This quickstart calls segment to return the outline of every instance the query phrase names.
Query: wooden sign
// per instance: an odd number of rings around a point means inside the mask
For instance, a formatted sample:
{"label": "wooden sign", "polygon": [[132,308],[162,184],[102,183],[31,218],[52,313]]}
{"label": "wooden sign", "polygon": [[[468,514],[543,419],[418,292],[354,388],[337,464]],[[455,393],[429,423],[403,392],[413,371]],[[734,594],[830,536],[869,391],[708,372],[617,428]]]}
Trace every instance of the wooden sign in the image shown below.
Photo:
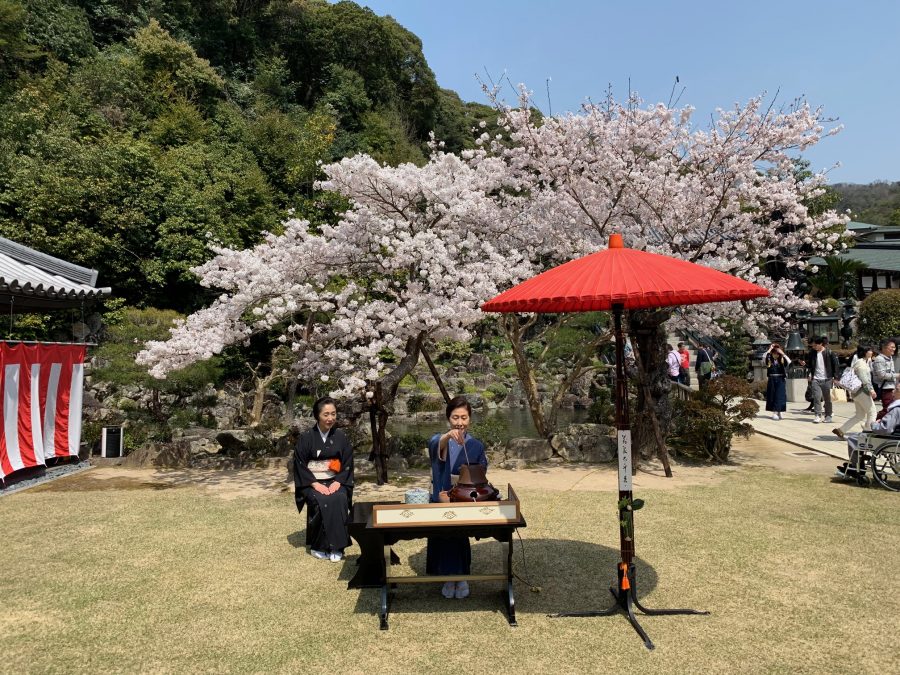
{"label": "wooden sign", "polygon": [[499,501],[434,503],[424,504],[379,504],[372,507],[372,527],[382,528],[415,526],[419,525],[429,527],[459,524],[504,524],[521,522],[520,505],[512,486],[508,484],[508,499]]}

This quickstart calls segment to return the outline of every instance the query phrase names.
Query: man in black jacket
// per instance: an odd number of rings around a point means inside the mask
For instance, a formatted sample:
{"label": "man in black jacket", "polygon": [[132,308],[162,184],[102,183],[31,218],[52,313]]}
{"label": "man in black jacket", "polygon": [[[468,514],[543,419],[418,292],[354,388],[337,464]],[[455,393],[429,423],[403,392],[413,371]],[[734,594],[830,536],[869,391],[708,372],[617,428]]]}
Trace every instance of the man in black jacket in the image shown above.
{"label": "man in black jacket", "polygon": [[[812,348],[807,355],[806,366],[813,394],[814,418],[814,423],[824,422],[828,423],[832,422],[832,410],[831,391],[832,385],[839,376],[839,364],[837,356],[827,348],[827,339],[823,337],[815,337],[813,341]],[[822,406],[824,400],[824,421],[822,414]]]}

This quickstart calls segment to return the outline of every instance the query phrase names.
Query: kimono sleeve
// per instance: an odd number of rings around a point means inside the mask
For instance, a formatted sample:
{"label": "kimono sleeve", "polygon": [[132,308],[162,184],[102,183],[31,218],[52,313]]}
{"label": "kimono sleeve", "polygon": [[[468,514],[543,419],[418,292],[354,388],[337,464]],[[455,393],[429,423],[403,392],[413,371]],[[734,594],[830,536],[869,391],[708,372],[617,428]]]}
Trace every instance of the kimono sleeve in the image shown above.
{"label": "kimono sleeve", "polygon": [[354,486],[354,460],[352,447],[346,435],[341,432],[340,437],[340,453],[341,471],[336,474],[334,479],[343,485],[350,486]]}
{"label": "kimono sleeve", "polygon": [[439,449],[440,439],[442,434],[436,433],[431,438],[428,445],[429,451],[429,458],[432,463],[446,461],[446,459],[441,459],[439,455]]}
{"label": "kimono sleeve", "polygon": [[301,434],[295,447],[294,454],[294,470],[295,488],[298,489],[311,486],[316,479],[308,467],[311,449],[309,447],[308,438],[308,434]]}

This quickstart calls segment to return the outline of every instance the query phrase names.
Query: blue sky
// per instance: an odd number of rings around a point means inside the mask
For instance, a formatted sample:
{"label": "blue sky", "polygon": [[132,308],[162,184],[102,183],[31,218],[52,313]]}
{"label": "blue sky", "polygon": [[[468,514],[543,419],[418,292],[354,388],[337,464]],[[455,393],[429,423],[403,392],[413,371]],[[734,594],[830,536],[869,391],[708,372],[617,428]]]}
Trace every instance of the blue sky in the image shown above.
{"label": "blue sky", "polygon": [[357,0],[380,15],[389,15],[421,38],[425,55],[441,86],[457,91],[464,100],[486,102],[475,74],[507,75],[514,84],[524,82],[534,93],[535,103],[547,112],[546,80],[550,77],[550,99],[554,113],[577,109],[588,96],[599,101],[610,83],[617,99],[626,98],[629,82],[647,103],[668,100],[676,75],[685,89],[678,104],[693,104],[698,124],[718,107],[729,107],[764,92],[785,104],[802,95],[844,126],[844,130],[805,154],[817,171],[842,163],[828,174],[830,182],[869,182],[875,180],[900,181],[900,87],[900,2],[879,1],[835,2],[701,0],[684,2],[587,0]]}

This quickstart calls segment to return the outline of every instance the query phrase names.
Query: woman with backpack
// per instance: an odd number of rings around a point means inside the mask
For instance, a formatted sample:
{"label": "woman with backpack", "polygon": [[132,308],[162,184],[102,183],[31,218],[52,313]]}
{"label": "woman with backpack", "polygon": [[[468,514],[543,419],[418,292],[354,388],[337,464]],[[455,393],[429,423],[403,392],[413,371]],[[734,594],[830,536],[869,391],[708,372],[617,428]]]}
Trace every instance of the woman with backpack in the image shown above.
{"label": "woman with backpack", "polygon": [[[864,430],[869,430],[875,420],[875,404],[876,394],[872,384],[870,364],[875,350],[870,346],[860,345],[857,350],[855,359],[852,366],[852,370],[860,384],[850,392],[855,408],[855,414],[838,428],[831,431],[840,438],[844,439],[846,433],[850,431],[856,423],[862,423]],[[842,375],[842,384],[845,379]]]}

